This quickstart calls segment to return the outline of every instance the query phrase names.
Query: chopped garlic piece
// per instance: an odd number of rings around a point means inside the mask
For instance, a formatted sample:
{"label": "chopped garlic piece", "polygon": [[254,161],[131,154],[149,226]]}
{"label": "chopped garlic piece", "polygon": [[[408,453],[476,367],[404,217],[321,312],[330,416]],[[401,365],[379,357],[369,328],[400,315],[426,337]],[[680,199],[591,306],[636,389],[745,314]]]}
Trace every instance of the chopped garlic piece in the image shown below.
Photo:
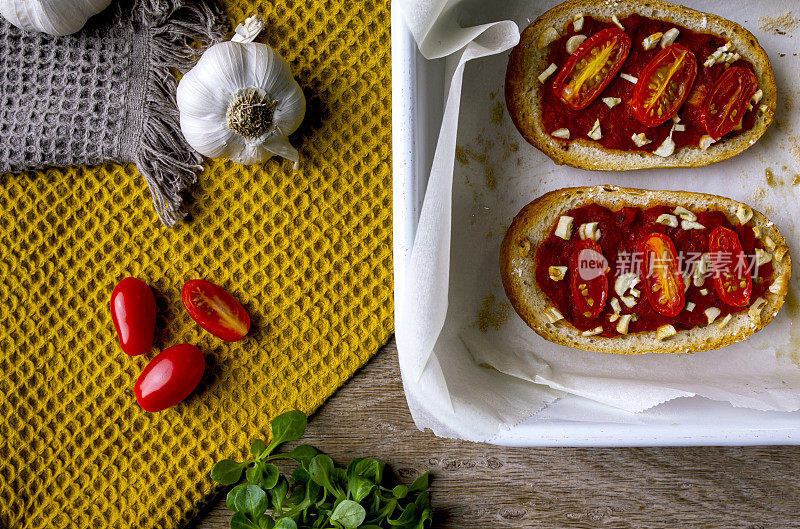
{"label": "chopped garlic piece", "polygon": [[695,221],[697,220],[697,216],[694,213],[682,206],[678,206],[673,210],[674,214],[684,220]]}
{"label": "chopped garlic piece", "polygon": [[681,228],[684,230],[701,229],[705,229],[705,226],[695,221],[686,220],[682,220],[681,223]]}
{"label": "chopped garlic piece", "polygon": [[557,69],[557,65],[555,63],[551,63],[538,77],[539,83],[545,83],[548,77],[552,75]]}
{"label": "chopped garlic piece", "polygon": [[675,329],[672,325],[666,324],[658,327],[656,333],[656,337],[659,341],[663,341],[667,339],[676,335],[677,333]]}
{"label": "chopped garlic piece", "polygon": [[547,46],[559,38],[559,34],[557,30],[553,27],[548,27],[540,34],[537,40],[537,46],[539,50]]}
{"label": "chopped garlic piece", "polygon": [[769,286],[769,291],[774,294],[783,295],[787,294],[787,281],[785,276],[780,276]]}
{"label": "chopped garlic piece", "polygon": [[667,157],[673,154],[675,149],[676,144],[672,138],[670,134],[654,152],[654,154],[663,157]]}
{"label": "chopped garlic piece", "polygon": [[621,78],[626,80],[634,84],[638,83],[638,78],[626,73],[621,73],[620,76]]}
{"label": "chopped garlic piece", "polygon": [[729,323],[732,318],[732,314],[728,314],[721,320],[717,326],[717,328],[721,330],[722,329]]}
{"label": "chopped garlic piece", "polygon": [[631,314],[627,314],[621,316],[617,325],[616,330],[621,334],[628,334],[628,327],[633,315]]}
{"label": "chopped garlic piece", "polygon": [[563,215],[565,216],[560,217],[554,234],[559,237],[565,240],[569,240],[571,236],[572,231],[573,217]]}
{"label": "chopped garlic piece", "polygon": [[573,27],[576,32],[582,30],[584,22],[584,17],[583,13],[579,13],[573,16]]}
{"label": "chopped garlic piece", "polygon": [[635,298],[636,298],[640,297],[641,293],[638,289],[632,288],[631,289],[629,294]]}
{"label": "chopped garlic piece", "polygon": [[555,281],[559,281],[563,280],[566,274],[567,270],[567,266],[550,266],[548,269],[548,273],[551,280]]}
{"label": "chopped garlic piece", "polygon": [[582,332],[582,335],[586,337],[593,336],[597,335],[603,332],[603,327],[601,326],[596,327],[596,328]]}
{"label": "chopped garlic piece", "polygon": [[770,250],[775,250],[776,246],[775,242],[773,241],[771,237],[767,236],[764,239],[764,245]]}
{"label": "chopped garlic piece", "polygon": [[624,31],[625,31],[625,29],[618,19],[616,15],[612,15],[612,22],[620,29]]}
{"label": "chopped garlic piece", "polygon": [[648,51],[654,48],[658,43],[664,34],[660,32],[656,32],[643,39],[642,46],[645,51]]}
{"label": "chopped garlic piece", "polygon": [[660,43],[662,49],[667,47],[673,44],[678,36],[680,32],[677,28],[672,28],[666,31],[661,39],[661,45]]}
{"label": "chopped garlic piece", "polygon": [[731,42],[727,42],[722,46],[721,46],[710,55],[704,63],[704,66],[710,67],[717,63],[724,62],[723,54],[729,50],[731,45]]}
{"label": "chopped garlic piece", "polygon": [[679,224],[677,219],[674,215],[668,214],[661,214],[656,220],[657,223],[671,227],[677,227]]}
{"label": "chopped garlic piece", "polygon": [[686,303],[685,308],[686,311],[691,312],[695,309],[696,305],[695,303],[690,301]]}
{"label": "chopped garlic piece", "polygon": [[753,216],[753,210],[748,206],[744,204],[740,203],[738,207],[736,212],[736,216],[742,225],[746,224]]}
{"label": "chopped garlic piece", "polygon": [[620,297],[624,296],[626,292],[630,289],[634,288],[639,282],[640,278],[638,274],[634,272],[628,272],[622,274],[618,276],[615,282],[615,291]]}
{"label": "chopped garlic piece", "polygon": [[637,303],[637,302],[636,298],[629,296],[621,296],[620,299],[628,308],[630,308],[634,307]]}
{"label": "chopped garlic piece", "polygon": [[755,248],[755,253],[756,261],[758,266],[761,266],[771,261],[773,256],[769,253],[759,248]]}
{"label": "chopped garlic piece", "polygon": [[551,306],[547,308],[544,312],[545,316],[551,324],[553,324],[565,318],[556,308]]}
{"label": "chopped garlic piece", "polygon": [[767,113],[769,109],[766,104],[762,104],[757,108],[763,113]]}
{"label": "chopped garlic piece", "polygon": [[756,323],[760,323],[760,314],[767,302],[763,297],[758,297],[752,304],[748,312],[749,316]]}
{"label": "chopped garlic piece", "polygon": [[641,147],[652,142],[650,140],[646,138],[645,133],[640,133],[638,134],[634,134],[631,138],[634,143],[637,147]]}
{"label": "chopped garlic piece", "polygon": [[611,306],[614,313],[617,313],[621,312],[621,308],[619,300],[616,298],[612,298],[610,302],[610,306]]}
{"label": "chopped garlic piece", "polygon": [[704,296],[708,295],[708,290],[704,288],[699,291],[700,294]]}
{"label": "chopped garlic piece", "polygon": [[762,89],[758,89],[754,94],[751,100],[753,104],[758,104],[761,100],[763,96],[763,91]]}
{"label": "chopped garlic piece", "polygon": [[699,287],[704,284],[706,275],[710,270],[711,263],[710,262],[710,253],[703,253],[700,258],[694,263],[693,278],[693,282],[694,286]]}
{"label": "chopped garlic piece", "polygon": [[565,128],[561,128],[554,131],[551,135],[554,137],[564,139],[569,139],[570,137],[570,132],[569,130]]}
{"label": "chopped garlic piece", "polygon": [[713,323],[716,319],[721,313],[721,309],[714,307],[708,307],[704,312],[707,318],[709,324]]}
{"label": "chopped garlic piece", "polygon": [[599,118],[598,118],[587,135],[590,138],[594,140],[598,140],[602,139],[602,133]]}
{"label": "chopped garlic piece", "polygon": [[568,39],[566,43],[566,49],[567,53],[572,54],[576,51],[579,46],[588,38],[584,35],[574,35]]}
{"label": "chopped garlic piece", "polygon": [[606,97],[602,98],[602,100],[609,108],[613,108],[621,103],[621,98],[615,97]]}
{"label": "chopped garlic piece", "polygon": [[760,238],[761,236],[761,228],[758,226],[753,226],[752,230],[756,238]]}
{"label": "chopped garlic piece", "polygon": [[592,222],[590,223],[585,223],[580,225],[578,232],[581,240],[586,239],[598,240],[600,236],[600,231],[598,228],[598,222]]}
{"label": "chopped garlic piece", "polygon": [[775,249],[774,256],[774,258],[775,262],[779,262],[783,260],[783,257],[787,254],[789,249],[786,245],[781,245]]}
{"label": "chopped garlic piece", "polygon": [[677,124],[681,122],[681,119],[679,115],[677,114],[672,117],[672,119],[673,123]]}
{"label": "chopped garlic piece", "polygon": [[686,129],[686,128],[685,124],[676,124],[673,128],[674,131],[680,132],[684,132]]}
{"label": "chopped garlic piece", "polygon": [[700,148],[705,151],[706,150],[713,144],[716,143],[717,140],[708,135],[703,135],[700,139],[699,144]]}

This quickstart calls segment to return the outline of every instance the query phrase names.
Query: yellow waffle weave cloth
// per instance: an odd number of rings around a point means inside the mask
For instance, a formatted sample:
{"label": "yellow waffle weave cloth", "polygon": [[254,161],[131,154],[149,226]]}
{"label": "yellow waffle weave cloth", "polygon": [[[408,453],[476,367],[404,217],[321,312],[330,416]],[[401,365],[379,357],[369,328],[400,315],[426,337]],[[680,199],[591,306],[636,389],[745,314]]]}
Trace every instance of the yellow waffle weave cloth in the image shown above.
{"label": "yellow waffle weave cloth", "polygon": [[[388,0],[274,0],[230,0],[225,3],[233,26],[256,13],[265,19],[267,29],[260,39],[284,56],[308,97],[307,121],[291,139],[300,148],[302,169],[293,172],[291,162],[274,159],[257,167],[210,160],[191,194],[190,219],[171,230],[160,225],[146,185],[132,164],[49,171],[34,175],[0,175],[0,528],[180,528],[219,490],[208,477],[214,462],[225,457],[244,458],[251,439],[267,435],[270,418],[291,408],[312,412],[385,342],[392,331],[390,21]],[[107,304],[115,283],[129,274],[143,279],[157,292],[157,348],[186,342],[198,345],[207,355],[206,377],[190,399],[164,412],[149,414],[137,406],[132,390],[136,378],[156,352],[128,358],[118,346]],[[225,287],[249,309],[255,330],[241,342],[225,343],[199,328],[181,306],[180,291],[185,280],[204,277]]]}

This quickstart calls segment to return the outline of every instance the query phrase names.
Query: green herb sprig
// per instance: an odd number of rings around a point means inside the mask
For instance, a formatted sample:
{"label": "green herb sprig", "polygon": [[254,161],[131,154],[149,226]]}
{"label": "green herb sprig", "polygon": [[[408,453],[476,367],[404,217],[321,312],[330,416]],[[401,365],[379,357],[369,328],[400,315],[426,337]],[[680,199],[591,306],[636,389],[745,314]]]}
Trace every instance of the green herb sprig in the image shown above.
{"label": "green herb sprig", "polygon": [[[298,439],[304,434],[307,424],[306,416],[300,411],[290,411],[276,417],[271,423],[272,440],[268,444],[262,440],[253,441],[250,448],[251,458],[241,462],[225,459],[216,463],[211,472],[211,479],[223,485],[233,485],[241,482],[243,472],[246,480],[232,488],[227,494],[226,506],[234,512],[230,522],[231,529],[423,529],[431,525],[432,513],[428,491],[429,477],[427,472],[418,477],[409,486],[398,484],[392,472],[388,470],[385,463],[369,458],[356,458],[345,468],[337,467],[331,458],[309,445],[300,445],[285,454],[273,454],[274,450],[283,443]],[[298,465],[289,478],[282,476],[273,461],[279,459],[294,460]]]}

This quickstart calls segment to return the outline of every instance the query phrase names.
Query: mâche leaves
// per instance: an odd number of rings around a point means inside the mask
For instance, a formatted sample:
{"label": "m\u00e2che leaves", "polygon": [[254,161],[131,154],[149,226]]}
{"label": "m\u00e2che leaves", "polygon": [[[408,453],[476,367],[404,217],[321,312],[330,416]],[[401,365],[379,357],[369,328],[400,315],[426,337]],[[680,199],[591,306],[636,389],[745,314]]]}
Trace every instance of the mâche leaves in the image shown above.
{"label": "m\u00e2che leaves", "polygon": [[[272,439],[268,444],[262,440],[254,440],[250,448],[251,458],[240,463],[229,459],[222,460],[214,466],[211,475],[213,480],[225,485],[232,485],[241,481],[243,472],[246,481],[231,488],[226,499],[226,506],[234,512],[229,525],[234,529],[424,529],[432,524],[432,512],[428,491],[429,478],[427,473],[422,474],[409,485],[398,484],[392,472],[386,472],[386,463],[370,458],[359,458],[352,461],[346,468],[338,467],[331,458],[310,445],[299,445],[287,454],[271,454],[280,444],[298,439],[305,431],[307,419],[300,411],[290,411],[275,418],[271,424]],[[297,466],[288,478],[281,475],[277,466],[269,461],[278,459],[293,460]]]}

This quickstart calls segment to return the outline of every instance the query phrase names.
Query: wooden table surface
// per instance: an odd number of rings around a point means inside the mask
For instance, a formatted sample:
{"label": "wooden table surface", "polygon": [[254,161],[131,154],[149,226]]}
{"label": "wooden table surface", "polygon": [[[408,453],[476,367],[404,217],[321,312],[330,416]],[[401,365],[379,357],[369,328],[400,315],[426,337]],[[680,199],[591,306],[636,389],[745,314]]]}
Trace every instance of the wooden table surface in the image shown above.
{"label": "wooden table surface", "polygon": [[[394,343],[390,343],[342,388],[311,419],[303,442],[316,446],[342,464],[362,455],[385,460],[406,481],[426,470],[431,471],[436,528],[637,528],[714,528],[779,529],[800,528],[800,447],[601,448],[507,448],[441,438],[416,430],[404,399]],[[222,499],[191,526],[196,529],[227,529],[230,515]]]}

